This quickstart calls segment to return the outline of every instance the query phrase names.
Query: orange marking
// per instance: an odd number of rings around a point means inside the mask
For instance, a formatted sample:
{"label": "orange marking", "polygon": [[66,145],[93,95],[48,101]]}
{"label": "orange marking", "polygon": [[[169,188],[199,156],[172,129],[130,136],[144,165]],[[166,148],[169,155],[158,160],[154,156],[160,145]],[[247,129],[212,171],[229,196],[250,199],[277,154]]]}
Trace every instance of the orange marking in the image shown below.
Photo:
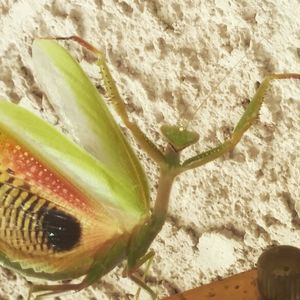
{"label": "orange marking", "polygon": [[0,132],[0,165],[13,170],[16,174],[20,175],[23,180],[29,183],[33,186],[35,185],[45,190],[45,188],[51,193],[59,197],[62,201],[66,201],[79,209],[88,210],[88,199],[72,184],[55,172],[49,169],[50,168],[33,156],[33,155],[17,142],[3,133]]}

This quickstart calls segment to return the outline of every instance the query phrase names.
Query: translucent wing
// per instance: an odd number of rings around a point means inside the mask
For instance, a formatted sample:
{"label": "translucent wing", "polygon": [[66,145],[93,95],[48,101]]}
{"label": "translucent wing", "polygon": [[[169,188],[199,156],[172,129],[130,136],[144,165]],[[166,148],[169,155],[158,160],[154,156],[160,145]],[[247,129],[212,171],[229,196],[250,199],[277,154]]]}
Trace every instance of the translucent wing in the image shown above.
{"label": "translucent wing", "polygon": [[147,182],[144,173],[138,160],[123,135],[108,109],[102,98],[76,61],[71,57],[69,53],[55,42],[50,40],[36,40],[33,46],[33,59],[37,77],[52,104],[61,116],[70,131],[76,138],[81,146],[93,156],[99,160],[102,164],[113,176],[115,181],[131,190],[129,197],[123,197],[123,199],[115,199],[123,206],[130,206],[141,212],[148,212],[149,208],[149,198]]}

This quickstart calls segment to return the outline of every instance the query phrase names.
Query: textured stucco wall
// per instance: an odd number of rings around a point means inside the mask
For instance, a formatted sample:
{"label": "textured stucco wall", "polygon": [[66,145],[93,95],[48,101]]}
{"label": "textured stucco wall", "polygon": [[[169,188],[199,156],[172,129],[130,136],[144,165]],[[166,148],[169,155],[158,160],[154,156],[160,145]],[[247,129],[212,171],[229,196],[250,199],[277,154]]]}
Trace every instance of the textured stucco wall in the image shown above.
{"label": "textured stucco wall", "polygon": [[[30,49],[33,38],[39,36],[64,35],[77,34],[87,39],[105,51],[109,65],[122,95],[128,104],[130,115],[149,136],[152,140],[162,145],[163,141],[158,133],[159,126],[165,122],[173,123],[190,118],[197,106],[202,104],[190,126],[202,136],[193,151],[203,151],[223,140],[229,133],[243,112],[245,103],[255,93],[255,83],[271,72],[300,72],[300,1],[269,0],[247,1],[213,0],[202,1],[168,0],[146,1],[139,0],[113,1],[105,0],[69,1],[50,0],[30,1],[0,0],[0,98],[10,99],[38,112],[51,123],[62,125],[50,109],[44,96],[34,81],[30,56]],[[270,244],[288,244],[300,246],[299,217],[300,141],[300,121],[299,116],[300,82],[287,81],[274,84],[267,97],[259,118],[233,152],[203,167],[180,176],[174,185],[168,220],[152,246],[158,252],[149,277],[149,285],[163,296],[194,287],[253,267],[260,252]],[[90,288],[77,294],[59,297],[63,299],[128,299],[135,293],[136,285],[121,277],[121,272],[118,268]],[[24,279],[1,268],[0,277],[0,299],[25,299],[28,285]],[[156,168],[146,156],[139,153],[149,175],[152,191],[155,191]],[[82,61],[93,80],[97,83],[97,70]],[[205,98],[225,76],[226,79],[212,95]],[[235,66],[242,56],[242,61]]]}

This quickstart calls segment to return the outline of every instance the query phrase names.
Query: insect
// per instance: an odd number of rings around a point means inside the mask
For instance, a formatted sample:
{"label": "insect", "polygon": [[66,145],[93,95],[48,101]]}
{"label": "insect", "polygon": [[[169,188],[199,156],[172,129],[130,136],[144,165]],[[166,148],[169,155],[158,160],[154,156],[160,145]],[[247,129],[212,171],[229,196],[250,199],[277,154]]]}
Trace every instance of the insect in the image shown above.
{"label": "insect", "polygon": [[179,157],[182,150],[197,142],[199,137],[197,133],[174,125],[163,125],[160,130],[167,141],[166,149],[162,150],[149,140],[135,123],[129,119],[123,102],[105,61],[103,53],[84,40],[76,36],[55,39],[74,40],[95,54],[102,75],[106,93],[116,111],[141,147],[158,165],[160,170],[157,193],[154,207],[150,207],[147,180],[141,165],[100,95],[79,65],[64,48],[52,39],[37,39],[33,45],[33,60],[39,81],[58,113],[64,120],[68,129],[75,138],[76,143],[62,134],[49,124],[25,109],[5,101],[0,101],[0,209],[1,219],[0,244],[2,264],[23,274],[51,280],[64,280],[85,276],[80,283],[49,285],[33,285],[29,297],[36,299],[69,291],[78,291],[92,284],[125,259],[127,263],[124,273],[154,298],[155,294],[136,273],[141,266],[153,258],[154,252],[148,249],[165,222],[171,189],[175,177],[188,170],[199,167],[219,157],[234,148],[245,132],[257,118],[265,93],[271,81],[279,79],[300,79],[300,73],[274,74],[266,77],[251,100],[229,139],[209,150],[183,161]]}

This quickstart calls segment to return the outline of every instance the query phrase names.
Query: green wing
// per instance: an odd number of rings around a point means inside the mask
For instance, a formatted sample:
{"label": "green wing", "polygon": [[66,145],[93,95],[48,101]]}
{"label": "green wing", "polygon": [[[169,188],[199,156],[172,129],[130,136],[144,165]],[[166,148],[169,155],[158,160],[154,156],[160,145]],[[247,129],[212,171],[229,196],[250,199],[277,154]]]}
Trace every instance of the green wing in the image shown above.
{"label": "green wing", "polygon": [[[66,125],[68,129],[82,147],[99,161],[90,163],[88,169],[93,169],[95,173],[99,173],[92,180],[95,185],[99,184],[99,189],[108,190],[112,197],[108,197],[107,201],[111,201],[115,205],[141,213],[149,211],[149,195],[147,183],[143,170],[136,156],[112,116],[102,98],[79,65],[66,50],[53,41],[49,40],[36,40],[33,46],[33,60],[38,80],[50,101]],[[64,149],[60,145],[59,138],[55,146],[59,148],[62,156],[68,155],[71,149],[76,149],[74,145]],[[80,168],[80,172],[87,172],[85,168],[81,168],[82,163],[70,161],[70,168]],[[37,133],[42,142],[46,144],[49,138]],[[104,174],[110,175],[109,185]],[[38,129],[30,128],[31,132],[35,134]],[[71,167],[74,162],[75,166]],[[116,193],[117,197],[113,198]]]}
{"label": "green wing", "polygon": [[[0,261],[7,266],[33,276],[57,279],[73,278],[87,273],[98,255],[104,256],[118,240],[125,245],[131,234],[134,227],[143,221],[146,216],[139,211],[129,202],[123,201],[132,197],[132,191],[115,180],[115,174],[109,172],[102,163],[68,139],[54,128],[28,111],[12,103],[0,101],[0,257]],[[120,258],[127,252],[123,247],[120,251]],[[79,260],[81,264],[73,263]]]}
{"label": "green wing", "polygon": [[0,131],[3,132],[14,139],[22,145],[36,157],[40,159],[45,165],[55,169],[57,174],[59,174],[73,185],[79,188],[84,195],[92,201],[101,201],[104,205],[118,208],[124,211],[124,214],[135,216],[139,219],[144,214],[143,207],[139,197],[140,187],[135,188],[127,185],[128,181],[122,177],[122,174],[118,174],[110,169],[100,161],[59,132],[53,127],[32,113],[14,104],[4,101],[0,101]]}

